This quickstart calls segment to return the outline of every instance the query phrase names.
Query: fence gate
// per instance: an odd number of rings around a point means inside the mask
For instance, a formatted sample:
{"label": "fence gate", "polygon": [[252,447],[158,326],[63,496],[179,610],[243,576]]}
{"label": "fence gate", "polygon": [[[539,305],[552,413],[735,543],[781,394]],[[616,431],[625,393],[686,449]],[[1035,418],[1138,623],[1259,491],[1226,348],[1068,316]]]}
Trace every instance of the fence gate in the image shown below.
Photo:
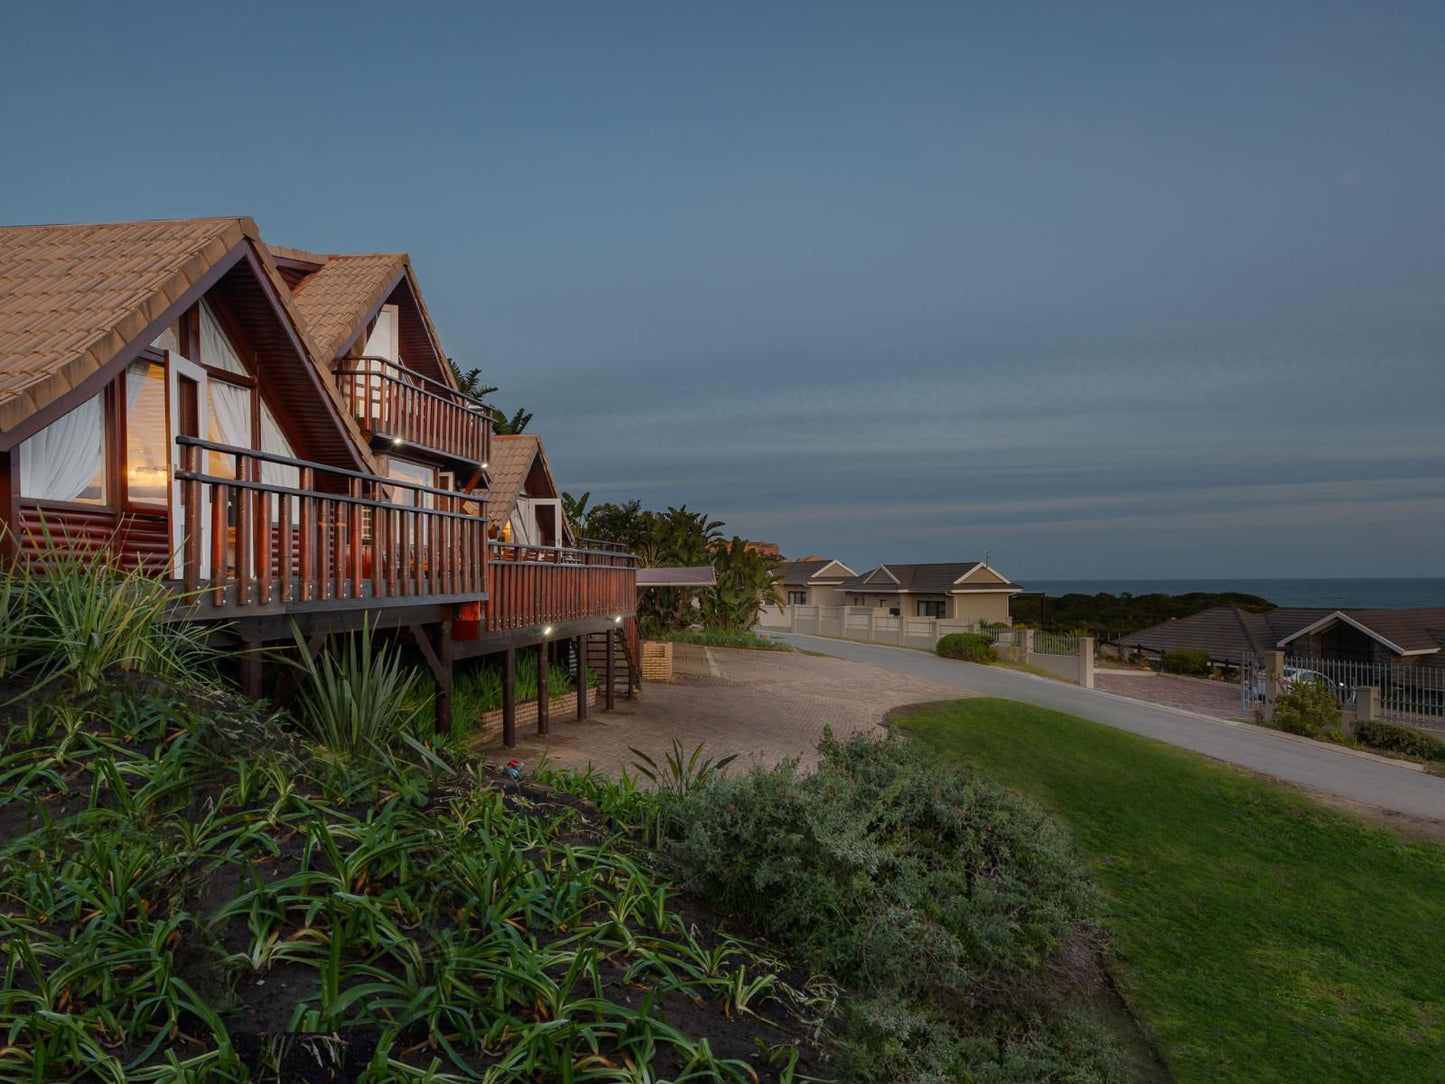
{"label": "fence gate", "polygon": [[1249,654],[1244,656],[1239,673],[1241,715],[1247,718],[1264,709],[1267,686],[1266,660],[1258,654]]}

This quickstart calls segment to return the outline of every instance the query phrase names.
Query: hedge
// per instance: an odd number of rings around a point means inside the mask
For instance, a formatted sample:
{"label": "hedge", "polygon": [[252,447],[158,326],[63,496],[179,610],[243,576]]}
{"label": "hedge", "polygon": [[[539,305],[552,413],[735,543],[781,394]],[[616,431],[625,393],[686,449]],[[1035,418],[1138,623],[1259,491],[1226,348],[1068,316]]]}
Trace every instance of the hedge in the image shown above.
{"label": "hedge", "polygon": [[935,646],[935,653],[942,657],[984,663],[995,661],[999,658],[999,653],[990,640],[982,635],[971,633],[954,633],[942,637]]}
{"label": "hedge", "polygon": [[1353,733],[1360,743],[1373,748],[1401,753],[1435,761],[1445,761],[1445,742],[1411,726],[1375,720],[1356,722]]}
{"label": "hedge", "polygon": [[1180,649],[1166,652],[1161,657],[1161,667],[1165,672],[1199,676],[1209,676],[1212,671],[1212,664],[1208,652],[1197,649]]}

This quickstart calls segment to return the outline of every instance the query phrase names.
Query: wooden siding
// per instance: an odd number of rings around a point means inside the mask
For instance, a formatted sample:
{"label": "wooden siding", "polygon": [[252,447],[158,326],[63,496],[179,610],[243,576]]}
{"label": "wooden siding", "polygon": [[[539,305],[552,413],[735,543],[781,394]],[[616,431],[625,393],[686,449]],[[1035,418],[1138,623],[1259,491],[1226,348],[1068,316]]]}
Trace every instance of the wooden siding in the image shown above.
{"label": "wooden siding", "polygon": [[152,573],[163,572],[168,566],[171,554],[171,541],[168,516],[165,510],[120,512],[115,509],[39,502],[21,499],[19,516],[19,549],[22,560],[42,568],[45,553],[53,547],[82,556],[100,555],[108,551],[118,553],[121,565],[129,569],[139,566]]}

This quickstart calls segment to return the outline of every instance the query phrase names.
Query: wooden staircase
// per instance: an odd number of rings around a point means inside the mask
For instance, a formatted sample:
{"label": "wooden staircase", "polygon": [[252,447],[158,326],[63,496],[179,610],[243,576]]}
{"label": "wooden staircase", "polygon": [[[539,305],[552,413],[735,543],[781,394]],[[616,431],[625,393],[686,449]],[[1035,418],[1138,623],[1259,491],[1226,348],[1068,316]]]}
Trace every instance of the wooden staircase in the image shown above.
{"label": "wooden staircase", "polygon": [[[629,617],[613,632],[612,684],[612,696],[633,699],[640,694],[640,643],[636,618]],[[585,660],[587,667],[595,673],[598,679],[599,705],[607,704],[608,638],[607,633],[592,633],[585,638]]]}

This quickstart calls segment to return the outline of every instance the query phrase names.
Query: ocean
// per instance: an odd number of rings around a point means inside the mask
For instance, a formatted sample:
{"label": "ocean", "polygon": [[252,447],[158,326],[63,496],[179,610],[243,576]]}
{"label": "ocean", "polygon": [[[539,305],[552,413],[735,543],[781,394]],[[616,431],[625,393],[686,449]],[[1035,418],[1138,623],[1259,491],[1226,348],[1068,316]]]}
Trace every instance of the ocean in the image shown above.
{"label": "ocean", "polygon": [[1259,596],[1281,606],[1356,608],[1388,608],[1445,607],[1445,578],[1388,578],[1328,579],[1213,579],[1117,580],[1019,580],[1026,591],[1042,591],[1052,596],[1074,593],[1093,595],[1100,593],[1140,595],[1158,593],[1177,595],[1193,592],[1238,592]]}

